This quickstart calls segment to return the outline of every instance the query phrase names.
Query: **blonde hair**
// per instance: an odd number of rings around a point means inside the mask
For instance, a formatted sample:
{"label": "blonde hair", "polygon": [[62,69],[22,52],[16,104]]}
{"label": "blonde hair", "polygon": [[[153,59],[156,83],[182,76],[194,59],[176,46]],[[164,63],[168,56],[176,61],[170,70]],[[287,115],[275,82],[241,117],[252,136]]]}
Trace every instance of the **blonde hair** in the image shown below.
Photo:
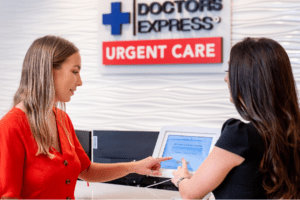
{"label": "blonde hair", "polygon": [[[57,36],[44,36],[46,37],[39,38],[34,41],[28,50],[24,59],[20,84],[18,89],[14,97],[14,106],[15,106],[22,101],[27,112],[27,116],[33,136],[37,143],[38,149],[36,156],[40,154],[47,155],[50,159],[54,158],[54,155],[49,152],[51,145],[52,147],[53,140],[50,129],[50,118],[52,114],[55,100],[55,92],[53,76],[53,69],[60,69],[63,62],[70,56],[79,51],[78,49],[74,44],[67,40]],[[65,115],[63,115],[61,122],[57,122],[62,125],[68,138],[69,138],[69,134],[64,124]],[[62,110],[65,110],[65,102],[60,102]]]}

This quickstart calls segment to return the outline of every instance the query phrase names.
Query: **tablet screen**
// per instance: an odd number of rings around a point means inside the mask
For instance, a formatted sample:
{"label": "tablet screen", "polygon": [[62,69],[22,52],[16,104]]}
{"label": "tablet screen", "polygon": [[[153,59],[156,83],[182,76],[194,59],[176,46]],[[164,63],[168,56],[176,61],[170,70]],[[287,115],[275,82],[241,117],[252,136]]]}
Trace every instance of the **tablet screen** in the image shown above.
{"label": "tablet screen", "polygon": [[209,153],[213,137],[200,137],[194,136],[172,135],[168,135],[166,143],[163,154],[163,157],[167,157],[169,156],[173,157],[171,160],[162,162],[161,164],[161,168],[168,169],[174,169],[176,170],[178,166],[182,166],[181,158],[184,157],[188,164],[188,171],[196,171],[201,164],[208,155]]}

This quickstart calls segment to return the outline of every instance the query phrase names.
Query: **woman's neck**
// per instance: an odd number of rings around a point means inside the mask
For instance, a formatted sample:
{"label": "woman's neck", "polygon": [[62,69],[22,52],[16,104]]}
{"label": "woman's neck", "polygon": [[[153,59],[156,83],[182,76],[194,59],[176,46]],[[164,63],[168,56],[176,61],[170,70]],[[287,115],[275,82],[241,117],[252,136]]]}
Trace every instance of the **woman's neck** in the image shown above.
{"label": "woman's neck", "polygon": [[27,111],[23,103],[24,102],[19,102],[21,103],[18,103],[15,107],[20,109],[21,110],[26,114],[27,114]]}

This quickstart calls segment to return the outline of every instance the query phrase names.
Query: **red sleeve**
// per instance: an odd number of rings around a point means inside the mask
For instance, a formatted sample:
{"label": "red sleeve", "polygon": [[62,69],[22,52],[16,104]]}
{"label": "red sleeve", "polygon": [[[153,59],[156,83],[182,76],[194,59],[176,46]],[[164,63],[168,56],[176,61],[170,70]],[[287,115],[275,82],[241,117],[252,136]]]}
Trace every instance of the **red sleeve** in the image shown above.
{"label": "red sleeve", "polygon": [[25,155],[25,150],[21,134],[25,130],[21,130],[21,126],[15,121],[2,119],[0,122],[0,197],[4,196],[7,197],[16,197],[20,198],[22,188],[23,176],[23,171]]}
{"label": "red sleeve", "polygon": [[90,166],[91,162],[88,156],[84,150],[77,137],[72,123],[68,115],[67,114],[67,118],[68,124],[70,128],[70,133],[73,139],[75,147],[75,152],[76,150],[77,156],[78,156],[81,163],[81,172],[88,168]]}

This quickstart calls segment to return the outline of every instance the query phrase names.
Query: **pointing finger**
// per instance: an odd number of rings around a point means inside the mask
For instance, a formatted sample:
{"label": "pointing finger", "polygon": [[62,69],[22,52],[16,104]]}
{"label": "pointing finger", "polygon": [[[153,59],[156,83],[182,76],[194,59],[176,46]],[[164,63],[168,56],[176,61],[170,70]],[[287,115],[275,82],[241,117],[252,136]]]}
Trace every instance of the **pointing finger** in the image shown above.
{"label": "pointing finger", "polygon": [[162,158],[157,158],[158,163],[159,162],[162,162],[167,160],[171,160],[173,158],[171,157],[160,157]]}
{"label": "pointing finger", "polygon": [[187,169],[187,163],[185,159],[183,157],[182,160],[182,165],[183,169]]}

